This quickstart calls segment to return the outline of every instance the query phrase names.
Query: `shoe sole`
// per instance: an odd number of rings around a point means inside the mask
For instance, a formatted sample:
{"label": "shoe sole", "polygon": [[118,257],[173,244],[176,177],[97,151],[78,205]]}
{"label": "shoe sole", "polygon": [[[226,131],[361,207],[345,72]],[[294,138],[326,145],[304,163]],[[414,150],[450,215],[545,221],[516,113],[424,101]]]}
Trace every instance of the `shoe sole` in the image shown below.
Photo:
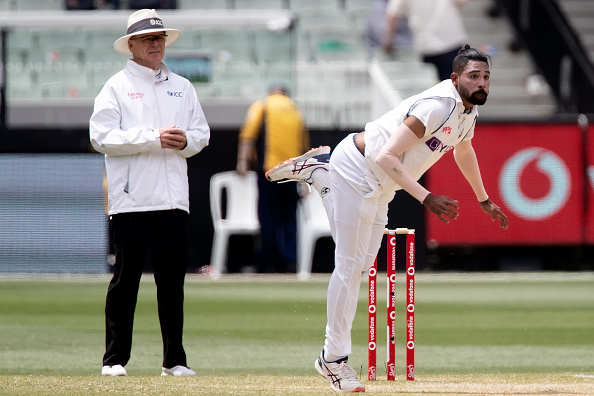
{"label": "shoe sole", "polygon": [[196,376],[196,374],[177,375],[172,374],[162,373],[161,376],[166,377],[164,376],[181,377],[189,377]]}
{"label": "shoe sole", "polygon": [[268,176],[276,170],[288,164],[307,160],[311,158],[324,153],[320,153],[321,150],[326,149],[330,152],[330,146],[320,146],[320,147],[312,149],[305,153],[300,156],[291,158],[274,166],[274,167],[268,170],[265,174],[266,179],[270,181],[280,181],[281,179],[277,180],[273,180]]}
{"label": "shoe sole", "polygon": [[314,366],[316,370],[320,375],[326,379],[328,378],[326,376],[319,364],[319,358],[314,361]]}
{"label": "shoe sole", "polygon": [[175,374],[175,373],[162,372],[161,375],[162,376],[183,377],[187,377],[194,376],[198,375],[195,373]]}

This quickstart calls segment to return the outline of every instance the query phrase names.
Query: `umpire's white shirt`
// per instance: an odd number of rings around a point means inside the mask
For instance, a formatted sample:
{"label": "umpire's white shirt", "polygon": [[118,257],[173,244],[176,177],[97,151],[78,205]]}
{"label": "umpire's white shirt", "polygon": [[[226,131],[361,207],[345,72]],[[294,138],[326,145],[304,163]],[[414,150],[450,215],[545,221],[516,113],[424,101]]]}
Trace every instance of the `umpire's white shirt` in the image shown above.
{"label": "umpire's white shirt", "polygon": [[[162,63],[160,77],[155,78],[155,71],[129,59],[125,68],[109,79],[95,100],[94,111],[90,120],[90,137],[93,148],[104,154],[108,184],[109,214],[176,209],[180,209],[189,212],[189,192],[186,159],[200,152],[209,142],[210,130],[193,86],[188,80],[172,72]],[[186,132],[187,146],[182,150],[162,149],[159,136],[159,128],[174,126]]]}

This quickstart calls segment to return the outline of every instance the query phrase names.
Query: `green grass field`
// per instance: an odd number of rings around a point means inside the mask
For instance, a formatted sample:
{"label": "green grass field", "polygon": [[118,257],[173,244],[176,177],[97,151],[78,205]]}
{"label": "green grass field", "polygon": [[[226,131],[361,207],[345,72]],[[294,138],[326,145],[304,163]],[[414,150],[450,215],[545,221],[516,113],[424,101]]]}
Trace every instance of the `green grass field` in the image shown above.
{"label": "green grass field", "polygon": [[[198,372],[197,378],[159,378],[162,354],[154,285],[150,274],[144,274],[135,319],[134,344],[126,378],[105,378],[100,376],[101,360],[104,348],[104,301],[109,277],[0,277],[0,395],[91,395],[108,392],[124,395],[247,394],[331,394],[325,381],[314,372],[313,363],[323,344],[325,320],[325,298],[328,275],[319,275],[308,281],[297,281],[293,277],[231,276],[216,282],[200,276],[189,276],[186,283],[185,346],[190,366]],[[363,282],[353,333],[354,346],[349,362],[361,375],[368,392],[379,394],[594,394],[594,274],[586,272],[573,273],[479,274],[417,274],[416,283],[416,382],[404,381],[404,277],[400,273],[397,282],[397,382],[385,382],[385,342],[381,342],[378,352],[378,382],[366,382],[367,349],[367,282]],[[385,340],[385,309],[378,312],[378,340]],[[385,306],[385,277],[380,274],[379,307]]]}

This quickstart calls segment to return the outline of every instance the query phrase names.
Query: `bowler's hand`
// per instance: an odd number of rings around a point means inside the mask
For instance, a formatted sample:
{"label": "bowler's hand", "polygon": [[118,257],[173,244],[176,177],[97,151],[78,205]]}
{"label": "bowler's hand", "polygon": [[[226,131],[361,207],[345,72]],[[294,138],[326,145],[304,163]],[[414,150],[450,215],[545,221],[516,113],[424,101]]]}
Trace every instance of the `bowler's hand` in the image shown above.
{"label": "bowler's hand", "polygon": [[485,200],[487,201],[480,202],[481,209],[486,213],[490,215],[492,221],[498,219],[500,224],[501,228],[506,229],[508,228],[508,219],[506,215],[502,212],[498,206],[493,203],[490,199]]}
{"label": "bowler's hand", "polygon": [[187,139],[184,131],[174,126],[172,127],[166,127],[160,129],[160,139],[162,148],[167,148],[172,149],[181,150],[185,148],[187,144]]}
{"label": "bowler's hand", "polygon": [[423,205],[431,212],[436,215],[445,223],[450,223],[450,219],[456,220],[458,216],[458,212],[457,209],[459,209],[457,200],[454,200],[446,196],[436,196],[430,193],[429,193],[423,202]]}

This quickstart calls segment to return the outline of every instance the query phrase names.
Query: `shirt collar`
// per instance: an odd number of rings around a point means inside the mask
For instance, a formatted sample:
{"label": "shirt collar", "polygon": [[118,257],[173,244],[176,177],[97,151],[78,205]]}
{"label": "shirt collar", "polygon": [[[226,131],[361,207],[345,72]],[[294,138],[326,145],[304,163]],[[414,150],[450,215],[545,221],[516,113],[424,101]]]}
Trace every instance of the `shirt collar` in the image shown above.
{"label": "shirt collar", "polygon": [[164,63],[160,65],[162,72],[160,77],[157,81],[155,78],[155,71],[152,69],[141,65],[137,63],[130,58],[127,62],[126,68],[133,74],[137,76],[148,80],[157,82],[166,81],[171,71],[166,67]]}

